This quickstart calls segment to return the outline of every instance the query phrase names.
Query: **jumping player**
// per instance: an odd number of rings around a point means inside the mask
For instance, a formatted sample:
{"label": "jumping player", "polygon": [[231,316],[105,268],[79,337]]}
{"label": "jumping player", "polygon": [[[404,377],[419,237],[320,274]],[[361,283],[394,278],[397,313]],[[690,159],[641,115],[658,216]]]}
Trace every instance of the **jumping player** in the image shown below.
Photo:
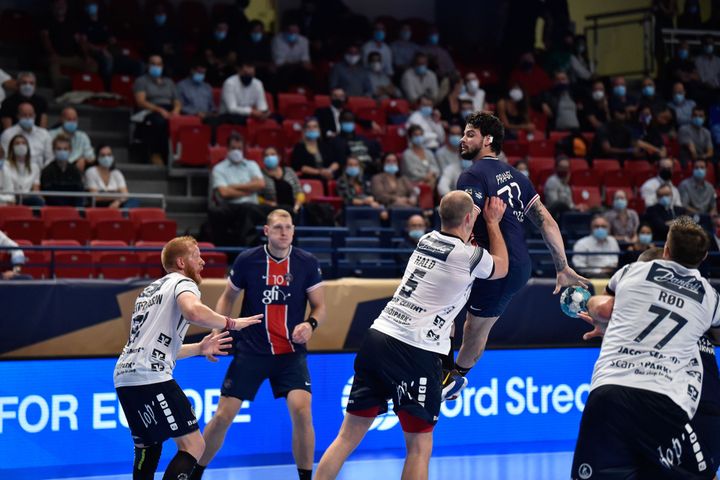
{"label": "jumping player", "polygon": [[176,360],[195,355],[225,355],[230,339],[227,333],[212,333],[196,344],[183,345],[183,340],[190,323],[216,329],[238,330],[260,322],[261,315],[233,319],[219,314],[201,303],[198,286],[202,279],[200,275],[204,264],[196,240],[191,237],[178,237],[167,243],[161,252],[162,264],[167,274],[144,289],[135,302],[129,338],[116,364],[114,372],[114,384],[135,444],[135,455],[133,469],[133,480],[152,480],[162,451],[162,443],[169,438],[173,438],[179,450],[167,467],[163,479],[187,479],[204,450],[204,444],[191,404],[172,376]]}
{"label": "jumping player", "polygon": [[404,480],[423,480],[428,478],[428,466],[432,448],[432,431],[437,421],[441,403],[441,357],[450,347],[450,333],[455,317],[465,304],[474,278],[492,279],[501,278],[507,273],[508,253],[498,224],[507,206],[497,197],[486,199],[483,214],[486,220],[490,251],[467,244],[478,214],[469,195],[455,190],[443,197],[439,207],[442,229],[422,236],[409,260],[400,286],[370,329],[355,360],[355,374],[348,402],[346,415],[338,435],[320,460],[315,480],[335,479],[348,456],[359,444],[378,414],[386,413],[391,398],[404,433],[407,452],[402,476]]}
{"label": "jumping player", "polygon": [[[291,216],[286,210],[276,209],[268,215],[264,231],[268,241],[267,245],[249,249],[238,256],[233,265],[226,287],[217,303],[216,309],[229,315],[240,292],[244,290],[241,312],[265,311],[265,321],[233,336],[235,344],[235,355],[224,380],[216,413],[206,427],[204,434],[206,449],[193,475],[192,479],[200,479],[206,467],[221,447],[227,432],[244,400],[253,400],[262,383],[268,378],[275,398],[285,397],[293,425],[292,448],[300,480],[311,480],[315,439],[311,411],[311,382],[306,359],[306,345],[315,330],[325,319],[324,291],[318,260],[309,253],[292,246],[294,227]],[[308,301],[311,308],[308,318],[304,317]]]}
{"label": "jumping player", "polygon": [[703,438],[689,421],[697,412],[703,373],[699,358],[698,341],[706,332],[715,340],[720,332],[720,296],[696,269],[707,254],[709,240],[703,229],[687,217],[681,217],[671,224],[661,260],[633,263],[618,271],[609,281],[607,291],[613,298],[594,296],[588,304],[590,316],[602,322],[608,321],[599,357],[595,366],[589,394],[582,417],[571,473],[573,479],[678,478],[690,479],[713,478],[717,466],[708,454]]}
{"label": "jumping player", "polygon": [[[463,335],[463,344],[460,349],[452,372],[445,379],[445,394],[450,397],[456,394],[467,382],[463,377],[476,363],[484,351],[490,330],[516,293],[526,285],[531,273],[531,261],[525,240],[523,224],[527,217],[541,231],[543,238],[553,257],[557,274],[555,293],[559,292],[562,287],[577,284],[585,285],[588,280],[576,273],[568,264],[560,231],[556,222],[542,203],[529,179],[511,166],[498,160],[497,155],[501,152],[504,133],[503,125],[498,118],[488,113],[477,112],[468,117],[460,148],[461,157],[466,160],[473,160],[473,165],[461,174],[457,183],[457,189],[469,193],[478,209],[482,209],[486,198],[494,196],[500,197],[508,206],[500,225],[508,249],[510,264],[507,276],[500,281],[492,282],[480,279],[475,280],[467,306],[467,315]],[[487,246],[488,236],[486,223],[478,220],[473,231],[475,241],[482,246]]]}

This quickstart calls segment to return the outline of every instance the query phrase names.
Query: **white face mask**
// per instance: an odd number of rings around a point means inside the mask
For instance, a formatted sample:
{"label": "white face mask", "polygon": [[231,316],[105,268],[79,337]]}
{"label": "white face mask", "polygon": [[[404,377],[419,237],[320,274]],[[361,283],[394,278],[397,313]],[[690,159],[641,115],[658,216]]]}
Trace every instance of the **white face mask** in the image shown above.
{"label": "white face mask", "polygon": [[25,144],[17,144],[13,146],[13,152],[16,157],[25,157],[28,153],[28,146]]}
{"label": "white face mask", "polygon": [[509,95],[512,100],[516,102],[517,102],[523,99],[523,93],[521,89],[517,88],[514,88],[510,90]]}
{"label": "white face mask", "polygon": [[596,90],[592,92],[592,97],[595,101],[599,101],[603,99],[604,97],[604,91],[600,90]]}
{"label": "white face mask", "polygon": [[240,149],[233,149],[229,151],[228,155],[228,159],[233,163],[237,164],[243,161],[244,160],[243,151]]}
{"label": "white face mask", "polygon": [[468,91],[468,92],[473,93],[473,94],[479,90],[479,80],[474,79],[467,82],[466,87]]}

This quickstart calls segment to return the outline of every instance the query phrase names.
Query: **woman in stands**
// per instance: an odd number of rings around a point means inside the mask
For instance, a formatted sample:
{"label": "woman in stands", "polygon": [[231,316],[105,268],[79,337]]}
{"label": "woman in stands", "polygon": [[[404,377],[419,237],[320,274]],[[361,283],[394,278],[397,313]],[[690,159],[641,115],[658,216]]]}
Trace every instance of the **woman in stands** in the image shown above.
{"label": "woman in stands", "polygon": [[[127,194],[128,190],[126,184],[125,179],[121,171],[116,168],[111,146],[103,145],[96,150],[97,165],[87,169],[85,173],[85,184],[89,192],[96,193],[104,193]],[[117,198],[97,196],[95,204],[98,207],[121,208],[131,208],[137,206],[135,201],[126,199],[128,197]]]}
{"label": "woman in stands", "polygon": [[440,169],[434,154],[430,149],[426,148],[423,128],[418,125],[413,124],[408,129],[408,148],[402,153],[402,165],[405,176],[412,182],[423,183],[427,185],[434,191],[440,171]]}
{"label": "woman in stands", "polygon": [[362,179],[363,175],[359,160],[353,156],[348,156],[346,163],[346,167],[342,175],[339,177],[337,185],[337,195],[343,198],[345,205],[352,206],[370,206],[376,208],[382,207],[367,190],[366,186]]}
{"label": "woman in stands", "polygon": [[329,145],[322,139],[319,124],[316,118],[312,117],[306,120],[303,131],[303,138],[294,147],[291,156],[291,160],[292,168],[299,173],[302,178],[311,179],[318,179],[324,182],[334,179],[339,173],[340,167],[339,163],[333,158],[332,151]]}
{"label": "woman in stands", "polygon": [[619,242],[635,243],[637,239],[636,231],[640,223],[638,214],[635,210],[628,208],[628,201],[626,192],[622,190],[618,190],[614,193],[612,208],[603,214],[610,227],[610,234]]}
{"label": "woman in stands", "polygon": [[[5,167],[4,172],[9,178],[12,191],[19,192],[40,191],[40,167],[31,161],[30,145],[23,135],[19,134],[12,138],[9,144],[7,155],[7,164]],[[44,201],[40,196],[34,195],[27,195],[22,197],[21,203],[25,205],[36,206],[40,206],[44,205]]]}
{"label": "woman in stands", "polygon": [[531,121],[529,115],[529,101],[528,97],[519,84],[514,84],[505,96],[498,100],[497,107],[497,114],[505,129],[506,139],[517,139],[520,131],[534,132],[535,126]]}
{"label": "woman in stands", "polygon": [[383,172],[375,174],[372,178],[371,183],[371,193],[376,200],[386,208],[399,207],[418,207],[418,192],[415,186],[406,177],[401,174],[397,155],[393,153],[386,153],[382,161],[383,167]]}
{"label": "woman in stands", "polygon": [[305,199],[299,180],[293,169],[289,167],[285,167],[280,164],[280,158],[277,149],[273,147],[268,147],[264,150],[263,161],[261,167],[265,182],[265,187],[260,193],[261,200],[265,205],[282,208],[296,214],[300,211]]}

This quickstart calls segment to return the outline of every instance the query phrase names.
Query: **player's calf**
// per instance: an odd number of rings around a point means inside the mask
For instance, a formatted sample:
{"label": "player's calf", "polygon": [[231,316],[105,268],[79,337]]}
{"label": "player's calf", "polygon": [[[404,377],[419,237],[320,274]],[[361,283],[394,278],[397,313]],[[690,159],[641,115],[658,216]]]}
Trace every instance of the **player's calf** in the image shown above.
{"label": "player's calf", "polygon": [[145,447],[135,446],[134,454],[133,473],[133,480],[152,480],[157,469],[162,450],[162,444],[158,443],[150,446]]}

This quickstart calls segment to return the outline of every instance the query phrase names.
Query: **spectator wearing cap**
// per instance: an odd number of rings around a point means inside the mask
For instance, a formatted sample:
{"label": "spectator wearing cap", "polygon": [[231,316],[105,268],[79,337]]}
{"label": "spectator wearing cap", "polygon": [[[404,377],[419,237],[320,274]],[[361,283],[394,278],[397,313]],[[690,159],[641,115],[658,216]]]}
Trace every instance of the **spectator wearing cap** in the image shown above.
{"label": "spectator wearing cap", "polygon": [[682,205],[681,196],[678,189],[672,184],[673,166],[673,160],[669,158],[665,158],[658,161],[658,174],[644,182],[640,189],[640,193],[644,201],[646,207],[657,204],[656,190],[663,185],[668,185],[671,189],[673,205],[678,207]]}
{"label": "spectator wearing cap", "polygon": [[682,205],[690,214],[702,214],[717,215],[716,201],[717,199],[715,188],[706,180],[707,167],[705,159],[698,159],[693,162],[693,168],[692,177],[684,179],[680,184],[678,188],[681,197]]}
{"label": "spectator wearing cap", "polygon": [[686,214],[686,210],[681,206],[675,206],[673,203],[673,191],[670,185],[662,184],[656,191],[657,203],[647,208],[645,213],[645,217],[652,229],[655,241],[665,241],[670,225],[674,219],[682,215]]}
{"label": "spectator wearing cap", "polygon": [[[610,226],[607,220],[603,216],[597,215],[591,220],[591,234],[580,239],[576,242],[573,248],[574,254],[572,257],[572,262],[576,270],[586,276],[600,278],[609,276],[616,270],[618,262],[619,246],[617,241],[613,236],[609,234]],[[604,252],[608,255],[589,255],[583,254],[580,252]]]}
{"label": "spectator wearing cap", "polygon": [[36,125],[36,116],[34,108],[32,104],[28,102],[23,102],[18,106],[17,115],[18,120],[16,124],[5,130],[0,137],[0,145],[5,152],[8,152],[11,140],[18,135],[22,135],[27,141],[30,147],[31,161],[41,169],[53,159],[52,148],[52,142],[49,133],[46,129]]}
{"label": "spectator wearing cap", "polygon": [[403,71],[412,64],[416,54],[420,51],[420,46],[416,43],[412,41],[412,29],[410,25],[406,23],[401,26],[398,37],[390,46],[392,51],[394,67],[398,71]]}
{"label": "spectator wearing cap", "polygon": [[334,64],[330,72],[329,79],[329,85],[331,89],[340,88],[344,90],[349,96],[372,96],[373,90],[367,70],[361,65],[361,56],[360,51],[357,45],[351,44],[346,49],[343,60]]}
{"label": "spectator wearing cap", "polygon": [[415,111],[412,112],[407,121],[406,126],[408,128],[412,125],[416,125],[421,127],[424,134],[424,147],[428,148],[434,151],[445,141],[445,132],[442,125],[439,111],[433,108],[433,101],[428,97],[423,95],[419,97]]}
{"label": "spectator wearing cap", "polygon": [[71,142],[71,152],[69,162],[73,164],[82,172],[92,163],[95,161],[95,154],[89,137],[87,133],[79,129],[79,121],[77,111],[72,107],[66,107],[62,110],[61,117],[62,122],[59,127],[50,131],[49,135],[52,140],[61,134],[69,138]]}
{"label": "spectator wearing cap", "polygon": [[370,84],[372,97],[378,100],[382,100],[388,98],[398,98],[402,97],[402,93],[393,83],[392,78],[383,71],[382,58],[380,52],[371,52],[368,56],[368,63],[366,69]]}
{"label": "spectator wearing cap", "polygon": [[361,51],[364,65],[369,66],[370,62],[369,57],[372,52],[379,52],[381,57],[382,70],[386,75],[391,76],[394,74],[393,65],[393,54],[391,48],[386,42],[386,32],[385,25],[381,22],[375,22],[372,37],[362,47]]}
{"label": "spectator wearing cap", "polygon": [[424,53],[419,52],[415,56],[412,67],[406,69],[402,76],[401,82],[402,88],[408,101],[415,103],[420,96],[424,95],[435,101],[439,94],[438,80],[436,74],[428,68],[428,56]]}
{"label": "spectator wearing cap", "polygon": [[47,114],[48,104],[46,99],[36,93],[36,78],[33,72],[24,71],[17,74],[17,81],[18,91],[4,99],[0,112],[0,122],[4,130],[8,128],[14,123],[19,108],[22,103],[30,103],[33,107],[34,115],[34,124],[46,130],[48,122]]}
{"label": "spectator wearing cap", "polygon": [[714,153],[712,138],[709,130],[704,127],[705,115],[703,108],[695,106],[692,112],[691,123],[680,128],[678,132],[678,141],[680,145],[680,162],[684,165],[688,162],[700,159],[705,160],[712,160]]}

